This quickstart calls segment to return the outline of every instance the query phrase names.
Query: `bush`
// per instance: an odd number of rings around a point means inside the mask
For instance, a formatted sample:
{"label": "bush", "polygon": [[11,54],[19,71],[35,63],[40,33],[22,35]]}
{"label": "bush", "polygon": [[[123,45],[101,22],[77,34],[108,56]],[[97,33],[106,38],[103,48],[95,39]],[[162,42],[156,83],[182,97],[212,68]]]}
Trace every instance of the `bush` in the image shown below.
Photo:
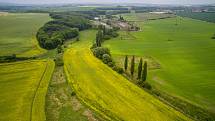
{"label": "bush", "polygon": [[111,38],[111,36],[109,35],[104,35],[103,39],[106,40],[112,39]]}
{"label": "bush", "polygon": [[60,56],[57,56],[55,60],[54,60],[56,65],[59,66],[63,66],[64,64],[62,55],[58,55]]}
{"label": "bush", "polygon": [[112,37],[114,37],[114,38],[119,36],[119,34],[115,32],[113,34],[112,32]]}
{"label": "bush", "polygon": [[119,66],[115,66],[114,65],[113,70],[119,73],[120,74],[122,74],[124,72],[123,68],[117,67]]}
{"label": "bush", "polygon": [[145,88],[149,90],[153,89],[152,88],[152,87],[148,82],[144,82],[143,84],[143,88]]}
{"label": "bush", "polygon": [[100,59],[102,59],[104,54],[106,54],[110,55],[110,50],[107,48],[101,47],[97,47],[92,50],[94,55],[95,56]]}
{"label": "bush", "polygon": [[114,67],[115,65],[116,64],[112,61],[113,62],[109,62],[107,65],[110,67]]}
{"label": "bush", "polygon": [[97,44],[95,42],[90,49],[92,50],[96,48],[97,48]]}
{"label": "bush", "polygon": [[107,63],[112,62],[112,59],[110,55],[108,54],[103,54],[102,59],[102,60],[105,64],[109,64]]}
{"label": "bush", "polygon": [[58,45],[57,50],[58,53],[62,53],[63,51],[63,49],[61,45]]}
{"label": "bush", "polygon": [[71,96],[75,96],[76,94],[73,90],[71,93]]}

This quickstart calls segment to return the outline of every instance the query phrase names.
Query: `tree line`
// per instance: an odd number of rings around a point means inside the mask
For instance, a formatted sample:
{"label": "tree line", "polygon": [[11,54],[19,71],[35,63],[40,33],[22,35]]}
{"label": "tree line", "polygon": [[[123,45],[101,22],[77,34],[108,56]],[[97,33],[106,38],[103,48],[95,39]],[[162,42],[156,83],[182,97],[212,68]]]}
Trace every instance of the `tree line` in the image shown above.
{"label": "tree line", "polygon": [[215,39],[215,34],[210,38]]}
{"label": "tree line", "polygon": [[98,27],[98,31],[96,35],[95,42],[92,47],[91,49],[95,57],[96,57],[103,61],[103,63],[104,63],[110,67],[115,71],[121,74],[123,73],[123,68],[118,67],[113,60],[111,56],[110,50],[108,48],[104,47],[102,47],[102,42],[104,42],[104,41],[118,36],[117,30],[119,29],[117,28],[106,28],[105,26],[101,25],[99,26]]}
{"label": "tree line", "polygon": [[109,40],[109,39],[117,37],[118,35],[117,31],[120,29],[116,27],[110,28],[105,28],[107,27],[103,25],[99,25],[98,27],[98,31],[96,35],[95,45],[93,46],[100,47],[101,47],[101,43],[105,41],[105,40]]}
{"label": "tree line", "polygon": [[80,31],[90,28],[91,28],[91,26],[90,21],[85,17],[87,16],[76,14],[58,13],[51,13],[50,15],[54,20],[51,21],[47,23],[42,27],[38,31],[36,36],[40,46],[43,48],[48,49],[54,49],[63,44],[66,40],[78,37]]}
{"label": "tree line", "polygon": [[[116,37],[118,36],[117,31],[119,29],[107,29],[105,26],[101,25],[98,27],[98,31],[96,35],[95,43],[91,48],[94,55],[95,56],[101,60],[110,67],[114,70],[121,74],[124,72],[125,69],[126,72],[128,69],[128,56],[125,56],[124,65],[124,69],[123,71],[123,68],[117,66],[113,60],[111,56],[110,50],[108,48],[102,47],[102,41],[103,43],[106,39],[106,37],[104,36]],[[138,69],[137,79],[138,79],[140,83],[142,83],[146,81],[147,77],[147,61],[146,63],[145,61],[143,65],[143,61],[142,57],[139,62]],[[135,71],[135,56],[133,56],[130,63],[130,73],[133,78]]]}
{"label": "tree line", "polygon": [[[141,84],[142,83],[145,82],[147,78],[147,67],[148,69],[147,65],[148,66],[146,61],[144,62],[144,66],[143,64],[143,60],[144,59],[140,58],[138,66],[137,77],[137,78]],[[132,77],[133,78],[135,71],[135,56],[132,56],[130,64],[130,73]],[[128,69],[128,57],[126,54],[124,61],[124,70],[127,71]]]}

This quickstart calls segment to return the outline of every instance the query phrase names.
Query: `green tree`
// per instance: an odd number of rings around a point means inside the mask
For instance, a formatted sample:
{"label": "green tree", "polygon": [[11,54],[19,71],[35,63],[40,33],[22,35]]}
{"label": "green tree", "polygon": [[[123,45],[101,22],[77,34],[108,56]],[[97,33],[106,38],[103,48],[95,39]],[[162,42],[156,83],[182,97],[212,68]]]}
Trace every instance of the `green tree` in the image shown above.
{"label": "green tree", "polygon": [[102,38],[103,38],[102,32],[99,28],[99,30],[96,35],[96,43],[97,47],[101,47]]}
{"label": "green tree", "polygon": [[106,27],[104,26],[102,26],[103,36],[106,34]]}
{"label": "green tree", "polygon": [[142,80],[143,82],[146,81],[147,75],[147,62],[145,62],[144,65],[144,69],[142,75]]}
{"label": "green tree", "polygon": [[135,56],[133,56],[131,62],[131,66],[130,71],[133,78],[135,67]]}
{"label": "green tree", "polygon": [[126,54],[124,62],[124,67],[125,71],[127,71],[128,65],[128,56]]}
{"label": "green tree", "polygon": [[58,45],[57,50],[58,53],[62,53],[63,51],[63,49],[61,45]]}
{"label": "green tree", "polygon": [[137,79],[141,79],[142,70],[143,62],[142,58],[141,57],[138,67],[138,75]]}
{"label": "green tree", "polygon": [[76,39],[76,41],[80,41],[80,37],[79,35]]}

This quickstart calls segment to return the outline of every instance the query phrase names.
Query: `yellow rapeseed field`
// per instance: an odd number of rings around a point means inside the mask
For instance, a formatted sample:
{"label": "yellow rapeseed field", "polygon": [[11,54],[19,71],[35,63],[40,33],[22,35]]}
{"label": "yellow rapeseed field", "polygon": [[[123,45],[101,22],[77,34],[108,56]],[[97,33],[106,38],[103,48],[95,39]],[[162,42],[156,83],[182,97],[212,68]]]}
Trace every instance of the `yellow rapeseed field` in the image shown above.
{"label": "yellow rapeseed field", "polygon": [[0,99],[0,120],[3,121],[44,121],[45,119],[45,98],[50,78],[54,69],[54,62],[50,60],[37,60],[33,61],[28,61],[9,63],[0,64]]}
{"label": "yellow rapeseed field", "polygon": [[64,60],[65,64],[64,66],[66,74],[70,84],[74,89],[78,97],[89,106],[105,117],[110,120],[116,120],[139,121],[186,121],[192,120],[185,116],[181,113],[166,105],[135,85],[130,82],[126,79],[101,62],[101,61],[94,57],[90,50],[91,43],[95,36],[95,31],[83,31],[80,36],[80,41],[72,45],[69,50],[67,50],[64,56]]}

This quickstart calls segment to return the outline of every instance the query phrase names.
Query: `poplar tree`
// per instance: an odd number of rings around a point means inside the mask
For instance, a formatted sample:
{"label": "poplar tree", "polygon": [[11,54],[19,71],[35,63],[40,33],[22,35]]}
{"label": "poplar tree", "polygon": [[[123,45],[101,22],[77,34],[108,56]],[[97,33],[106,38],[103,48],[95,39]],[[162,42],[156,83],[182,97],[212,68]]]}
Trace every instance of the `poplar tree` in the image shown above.
{"label": "poplar tree", "polygon": [[135,66],[135,57],[133,55],[131,62],[131,66],[130,71],[133,78]]}
{"label": "poplar tree", "polygon": [[99,38],[99,34],[97,32],[96,37],[96,45],[97,47],[101,47],[101,43]]}
{"label": "poplar tree", "polygon": [[142,80],[143,82],[146,81],[147,75],[147,62],[145,62],[144,65],[144,69],[142,75]]}
{"label": "poplar tree", "polygon": [[99,30],[96,35],[96,43],[97,47],[101,47],[102,38],[103,38],[102,32],[99,28]]}
{"label": "poplar tree", "polygon": [[128,64],[128,56],[126,54],[124,62],[124,68],[127,72]]}
{"label": "poplar tree", "polygon": [[138,75],[137,79],[141,79],[142,70],[143,62],[142,57],[139,62],[138,69]]}

